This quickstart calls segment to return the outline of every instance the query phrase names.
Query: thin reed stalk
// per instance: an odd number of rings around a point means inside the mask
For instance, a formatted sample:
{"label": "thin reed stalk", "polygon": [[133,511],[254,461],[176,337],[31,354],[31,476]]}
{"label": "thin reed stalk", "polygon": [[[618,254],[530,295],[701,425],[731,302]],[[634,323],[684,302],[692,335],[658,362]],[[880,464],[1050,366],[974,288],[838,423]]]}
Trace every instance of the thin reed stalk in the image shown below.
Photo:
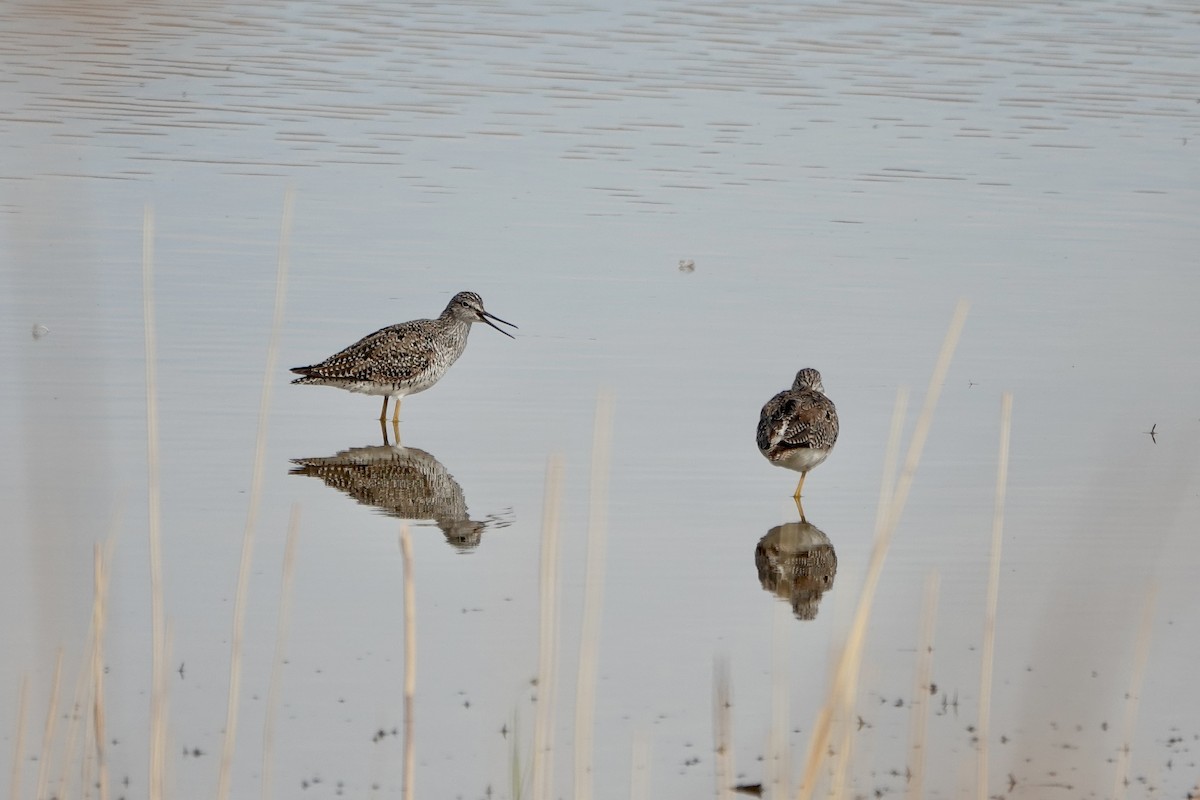
{"label": "thin reed stalk", "polygon": [[404,626],[405,648],[404,675],[404,744],[402,796],[404,800],[413,800],[415,781],[415,739],[414,732],[416,669],[416,633],[415,588],[413,580],[413,559],[410,530],[407,524],[402,527],[400,538],[403,566],[404,590]]}
{"label": "thin reed stalk", "polygon": [[[91,713],[98,708],[102,708],[102,700],[98,702],[93,690],[103,690],[103,675],[97,675],[97,664],[101,657],[104,620],[105,596],[107,584],[104,553],[100,544],[96,543],[94,547],[94,584],[92,616],[79,670],[65,738],[60,772],[54,797],[64,798],[70,795],[68,784],[78,766],[82,790],[90,789],[89,768],[91,763],[88,720]],[[75,756],[76,748],[81,746],[84,752],[84,759],[78,763]]]}
{"label": "thin reed stalk", "polygon": [[858,674],[866,632],[875,593],[892,536],[904,509],[932,422],[933,414],[966,318],[968,304],[961,300],[957,306],[932,375],[923,406],[912,436],[908,452],[887,513],[881,515],[855,615],[840,656],[828,698],[818,715],[810,740],[800,787],[797,796],[800,800],[809,800],[814,794],[821,765],[826,757],[835,713],[851,709],[857,690]]}
{"label": "thin reed stalk", "polygon": [[603,602],[607,524],[608,491],[611,454],[613,399],[609,392],[601,392],[597,399],[594,424],[591,465],[588,537],[583,614],[580,635],[580,650],[576,690],[574,800],[590,800],[592,795],[594,714],[597,674],[597,663]]}
{"label": "thin reed stalk", "polygon": [[511,732],[509,762],[510,776],[510,800],[519,800],[524,796],[525,778],[523,771],[523,763],[520,750],[521,739],[519,709],[514,709]]}
{"label": "thin reed stalk", "polygon": [[1125,713],[1122,726],[1122,746],[1117,758],[1112,797],[1116,800],[1122,800],[1126,795],[1128,785],[1132,755],[1132,746],[1136,725],[1140,698],[1153,630],[1153,626],[1157,595],[1157,585],[1150,585],[1145,598],[1128,690],[1126,694]]}
{"label": "thin reed stalk", "polygon": [[[876,523],[877,527],[889,507],[896,487],[896,474],[900,440],[903,429],[902,424],[907,412],[908,392],[907,387],[899,387],[887,446],[885,450],[884,465]],[[831,796],[839,797],[847,792],[848,773],[853,759],[853,727],[851,721],[856,716],[855,699],[852,694],[844,700],[845,705],[840,716],[834,719],[835,728],[840,730],[839,744],[831,751],[834,761],[829,792]]]}
{"label": "thin reed stalk", "polygon": [[630,800],[648,800],[650,783],[650,750],[648,733],[644,728],[640,728],[634,732],[631,750],[631,775]]}
{"label": "thin reed stalk", "polygon": [[1013,396],[1010,392],[1005,392],[1002,397],[1001,422],[998,467],[990,558],[989,577],[981,656],[979,711],[977,727],[979,745],[976,790],[977,800],[987,800],[989,760],[990,713],[994,660],[996,619],[999,587],[1005,498],[1006,494]]}
{"label": "thin reed stalk", "polygon": [[148,205],[144,209],[143,232],[143,307],[145,350],[147,453],[149,563],[151,590],[152,663],[150,712],[150,740],[148,796],[151,800],[162,800],[165,796],[165,773],[167,738],[167,689],[165,646],[165,612],[162,567],[159,444],[156,363],[156,334],[154,292],[154,209]]}
{"label": "thin reed stalk", "polygon": [[[888,442],[885,449],[884,464],[876,523],[877,529],[889,507],[896,488],[896,475],[901,435],[903,431],[903,422],[907,412],[908,392],[907,387],[898,387]],[[855,700],[853,693],[844,700],[845,705],[840,716],[833,721],[840,732],[839,744],[833,751],[834,761],[829,792],[831,796],[839,797],[846,793],[848,774],[853,758],[853,728],[850,721],[856,717]]]}
{"label": "thin reed stalk", "polygon": [[300,509],[298,504],[292,505],[284,550],[277,631],[271,676],[266,699],[266,710],[263,733],[263,760],[261,797],[267,800],[272,797],[273,788],[274,736],[275,722],[278,712],[280,687],[292,606],[292,587],[294,582],[296,545],[298,536]]}
{"label": "thin reed stalk", "polygon": [[552,796],[553,772],[554,711],[556,687],[557,617],[559,519],[561,502],[563,467],[561,457],[551,456],[547,467],[542,525],[540,572],[540,604],[537,706],[534,726],[531,785],[533,800],[547,800]]}
{"label": "thin reed stalk", "polygon": [[910,740],[909,777],[906,794],[907,800],[920,800],[924,795],[924,779],[926,759],[926,734],[931,693],[934,632],[935,634],[940,577],[935,569],[928,575],[925,583],[921,622],[918,643],[918,651],[913,700],[910,706]]}
{"label": "thin reed stalk", "polygon": [[28,695],[28,675],[22,675],[18,697],[18,706],[13,761],[10,776],[10,786],[9,797],[15,799],[20,797],[24,759],[24,752]]}
{"label": "thin reed stalk", "polygon": [[75,691],[66,716],[67,721],[63,738],[57,785],[50,796],[56,798],[64,798],[68,796],[67,786],[77,764],[76,757],[76,749],[79,745],[80,735],[84,729],[83,710],[90,705],[90,698],[85,696],[90,692],[91,685],[86,665],[90,660],[92,647],[90,639],[85,644],[81,667],[77,674]]}
{"label": "thin reed stalk", "polygon": [[219,765],[217,800],[227,800],[230,789],[232,763],[236,742],[246,605],[253,554],[256,525],[261,498],[268,424],[280,334],[284,315],[288,266],[288,246],[292,221],[295,192],[291,188],[285,194],[280,233],[273,317],[261,392],[254,464],[234,605],[230,654],[230,674],[225,731]]}
{"label": "thin reed stalk", "polygon": [[885,448],[884,463],[875,523],[876,532],[883,527],[896,489],[898,458],[900,452],[904,421],[907,416],[909,396],[908,387],[900,386],[897,391],[887,443]]}
{"label": "thin reed stalk", "polygon": [[39,756],[39,763],[36,798],[45,798],[48,779],[49,767],[53,759],[51,752],[58,713],[63,657],[63,652],[61,647],[57,653],[51,691],[43,733],[42,747]]}
{"label": "thin reed stalk", "polygon": [[92,687],[92,733],[97,769],[97,786],[100,800],[109,800],[109,780],[105,746],[106,707],[103,656],[107,617],[107,596],[109,575],[108,566],[112,553],[111,539],[107,547],[102,547],[97,543],[94,549],[94,598],[92,628],[93,632],[90,665],[90,672]]}
{"label": "thin reed stalk", "polygon": [[713,696],[715,769],[716,793],[718,800],[725,800],[731,798],[735,773],[732,745],[733,740],[731,714],[732,702],[728,659],[719,658],[714,661],[714,691]]}

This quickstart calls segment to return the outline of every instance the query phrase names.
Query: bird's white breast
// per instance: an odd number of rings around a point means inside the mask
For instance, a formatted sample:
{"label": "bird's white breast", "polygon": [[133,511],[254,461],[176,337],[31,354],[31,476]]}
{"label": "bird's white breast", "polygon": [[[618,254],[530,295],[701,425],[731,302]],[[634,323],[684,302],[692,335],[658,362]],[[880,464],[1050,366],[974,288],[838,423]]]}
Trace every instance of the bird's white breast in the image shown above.
{"label": "bird's white breast", "polygon": [[800,472],[808,472],[823,462],[827,457],[830,451],[808,448],[791,449],[771,460],[775,465]]}

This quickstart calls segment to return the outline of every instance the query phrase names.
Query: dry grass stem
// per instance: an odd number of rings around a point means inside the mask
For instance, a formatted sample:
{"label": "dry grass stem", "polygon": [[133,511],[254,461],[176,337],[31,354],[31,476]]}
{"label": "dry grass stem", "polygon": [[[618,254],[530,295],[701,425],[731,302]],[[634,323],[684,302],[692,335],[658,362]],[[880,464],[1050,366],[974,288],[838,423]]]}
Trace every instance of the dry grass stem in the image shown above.
{"label": "dry grass stem", "polygon": [[631,773],[630,800],[647,800],[650,796],[649,790],[650,782],[650,757],[649,736],[645,729],[639,728],[634,734],[632,742],[631,755]]}
{"label": "dry grass stem", "polygon": [[728,660],[724,658],[717,658],[714,663],[714,691],[713,695],[715,770],[716,787],[718,800],[726,800],[733,795],[732,789],[735,778],[735,773],[732,743],[733,739],[731,715],[732,701]]}
{"label": "dry grass stem", "polygon": [[1151,642],[1157,594],[1157,586],[1151,585],[1146,594],[1128,690],[1126,694],[1125,714],[1122,726],[1122,746],[1118,754],[1112,796],[1117,800],[1125,797],[1128,788],[1132,751],[1132,745],[1135,732],[1140,696]]}
{"label": "dry grass stem", "polygon": [[91,659],[93,633],[90,629],[83,650],[73,698],[65,715],[67,721],[63,741],[56,789],[51,793],[50,798],[64,798],[68,796],[67,786],[73,770],[77,766],[76,753],[80,738],[85,729],[84,709],[91,707],[89,695],[92,685],[88,665]]}
{"label": "dry grass stem", "polygon": [[42,745],[38,758],[39,764],[36,797],[43,798],[47,796],[46,790],[48,779],[49,767],[53,759],[51,752],[58,713],[63,657],[63,653],[60,647],[57,653],[51,691],[44,727]]}
{"label": "dry grass stem", "polygon": [[547,800],[553,796],[553,734],[556,681],[558,564],[558,536],[563,474],[563,465],[560,457],[552,455],[548,462],[545,486],[540,565],[540,608],[537,706],[534,726],[531,785],[533,800]]}
{"label": "dry grass stem", "polygon": [[987,800],[989,760],[990,709],[993,675],[996,620],[1000,574],[1005,498],[1006,494],[1012,409],[1012,392],[1005,392],[1002,397],[1001,422],[997,479],[989,569],[989,577],[982,646],[978,727],[978,738],[979,744],[976,789],[977,800]]}
{"label": "dry grass stem", "polygon": [[810,741],[800,788],[797,797],[806,800],[814,795],[817,777],[828,748],[834,717],[839,709],[846,713],[852,706],[857,689],[859,665],[874,596],[892,536],[902,514],[932,422],[933,414],[966,318],[968,304],[961,300],[957,306],[932,375],[921,413],[917,421],[906,458],[887,512],[880,515],[880,521],[856,611],[835,672],[828,699],[818,715]]}
{"label": "dry grass stem", "polygon": [[413,800],[415,781],[415,748],[414,725],[416,672],[416,622],[413,559],[410,531],[408,525],[403,525],[400,538],[403,567],[404,591],[404,632],[405,650],[404,673],[404,744],[402,796],[404,800]]}
{"label": "dry grass stem", "polygon": [[[63,798],[70,796],[69,782],[78,767],[82,790],[88,790],[93,782],[90,773],[92,752],[101,753],[102,744],[98,747],[90,740],[95,729],[87,725],[91,714],[95,714],[94,721],[103,732],[103,711],[102,694],[93,694],[103,690],[102,657],[102,643],[107,582],[104,550],[97,542],[94,546],[94,585],[92,614],[68,722],[57,786],[54,797]],[[76,762],[76,747],[83,747],[83,760]]]}
{"label": "dry grass stem", "polygon": [[592,795],[593,751],[592,742],[597,674],[597,663],[603,603],[607,525],[608,492],[611,454],[613,399],[609,392],[601,392],[597,399],[593,435],[590,488],[588,539],[583,614],[580,635],[580,650],[576,690],[574,800],[590,800]]}
{"label": "dry grass stem", "polygon": [[883,470],[875,524],[876,532],[882,528],[896,488],[896,476],[904,422],[907,416],[909,395],[908,388],[901,386],[897,390],[887,444],[885,450]]}
{"label": "dry grass stem", "polygon": [[272,796],[273,788],[274,726],[278,711],[280,687],[290,622],[295,566],[295,554],[299,528],[300,508],[298,504],[292,504],[283,559],[282,576],[277,631],[271,676],[267,694],[263,738],[262,799],[267,800]]}
{"label": "dry grass stem", "polygon": [[144,210],[143,233],[143,306],[145,353],[147,452],[149,563],[151,588],[152,660],[150,714],[150,741],[148,795],[151,800],[161,800],[165,795],[165,773],[167,738],[167,688],[165,646],[165,612],[162,570],[159,444],[156,365],[156,334],[153,280],[154,274],[154,211],[148,204]]}
{"label": "dry grass stem", "polygon": [[926,757],[926,734],[932,678],[933,648],[940,580],[939,573],[935,570],[928,575],[925,583],[922,616],[918,644],[917,666],[915,676],[914,699],[910,707],[910,753],[909,766],[910,774],[906,794],[907,800],[918,800],[924,796],[924,777]]}
{"label": "dry grass stem", "polygon": [[254,464],[235,598],[231,640],[230,674],[225,731],[220,759],[217,800],[227,800],[230,788],[232,762],[236,743],[245,619],[246,599],[253,556],[255,528],[261,499],[263,467],[265,460],[268,422],[280,334],[285,308],[288,261],[288,244],[293,217],[294,191],[289,189],[285,195],[279,243],[273,318],[261,392]]}
{"label": "dry grass stem", "polygon": [[19,691],[17,719],[13,761],[10,776],[10,787],[9,798],[20,798],[24,757],[24,750],[26,727],[26,720],[28,697],[28,675],[22,675]]}
{"label": "dry grass stem", "polygon": [[94,581],[95,591],[92,626],[93,632],[90,671],[92,682],[93,725],[92,732],[97,768],[97,783],[100,800],[108,800],[109,794],[108,768],[106,754],[106,717],[103,648],[107,618],[108,565],[111,559],[113,546],[111,540],[104,549],[97,543],[94,552]]}

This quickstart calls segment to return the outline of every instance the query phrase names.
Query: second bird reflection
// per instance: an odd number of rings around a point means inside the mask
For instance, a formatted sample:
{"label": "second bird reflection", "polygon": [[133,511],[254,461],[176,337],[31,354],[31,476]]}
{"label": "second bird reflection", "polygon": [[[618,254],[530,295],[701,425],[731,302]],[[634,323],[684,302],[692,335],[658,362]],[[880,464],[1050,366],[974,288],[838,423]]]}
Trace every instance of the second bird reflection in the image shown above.
{"label": "second bird reflection", "polygon": [[462,488],[440,461],[427,451],[388,443],[387,430],[383,428],[384,445],[348,448],[332,456],[292,459],[297,466],[288,472],[293,475],[307,475],[321,479],[326,485],[345,493],[361,504],[375,508],[389,516],[412,521],[433,521],[444,534],[448,543],[460,551],[469,551],[477,547],[489,523],[470,519]]}
{"label": "second bird reflection", "polygon": [[773,527],[758,542],[755,551],[755,562],[761,587],[789,603],[796,618],[802,620],[815,620],[822,595],[832,587],[837,571],[837,557],[833,545],[825,533],[807,521],[797,521]]}

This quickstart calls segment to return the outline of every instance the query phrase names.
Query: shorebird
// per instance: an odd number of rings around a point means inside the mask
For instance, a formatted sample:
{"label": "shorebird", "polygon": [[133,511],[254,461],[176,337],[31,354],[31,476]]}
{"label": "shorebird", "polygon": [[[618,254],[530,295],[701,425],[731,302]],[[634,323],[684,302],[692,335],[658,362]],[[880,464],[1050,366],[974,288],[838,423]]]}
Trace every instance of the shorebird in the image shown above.
{"label": "shorebird", "polygon": [[824,394],[821,376],[816,369],[806,368],[799,371],[791,388],[776,395],[763,406],[757,429],[757,444],[760,451],[772,464],[800,472],[800,478],[793,496],[799,506],[802,487],[808,473],[827,458],[837,440],[839,424],[835,406]]}
{"label": "shorebird", "polygon": [[512,335],[492,322],[518,327],[487,312],[479,295],[473,292],[460,292],[454,296],[438,318],[407,321],[378,330],[317,364],[290,369],[301,376],[291,383],[331,386],[354,392],[384,397],[380,420],[386,420],[389,398],[396,398],[392,422],[398,422],[401,398],[429,389],[440,379],[464,351],[472,323],[482,322],[514,339]]}
{"label": "shorebird", "polygon": [[385,428],[385,444],[380,446],[353,447],[327,457],[291,459],[296,466],[288,474],[319,477],[325,484],[346,494],[362,505],[376,509],[389,516],[412,521],[432,520],[456,550],[466,551],[477,547],[488,523],[470,519],[462,488],[439,460],[423,449],[387,444]]}

